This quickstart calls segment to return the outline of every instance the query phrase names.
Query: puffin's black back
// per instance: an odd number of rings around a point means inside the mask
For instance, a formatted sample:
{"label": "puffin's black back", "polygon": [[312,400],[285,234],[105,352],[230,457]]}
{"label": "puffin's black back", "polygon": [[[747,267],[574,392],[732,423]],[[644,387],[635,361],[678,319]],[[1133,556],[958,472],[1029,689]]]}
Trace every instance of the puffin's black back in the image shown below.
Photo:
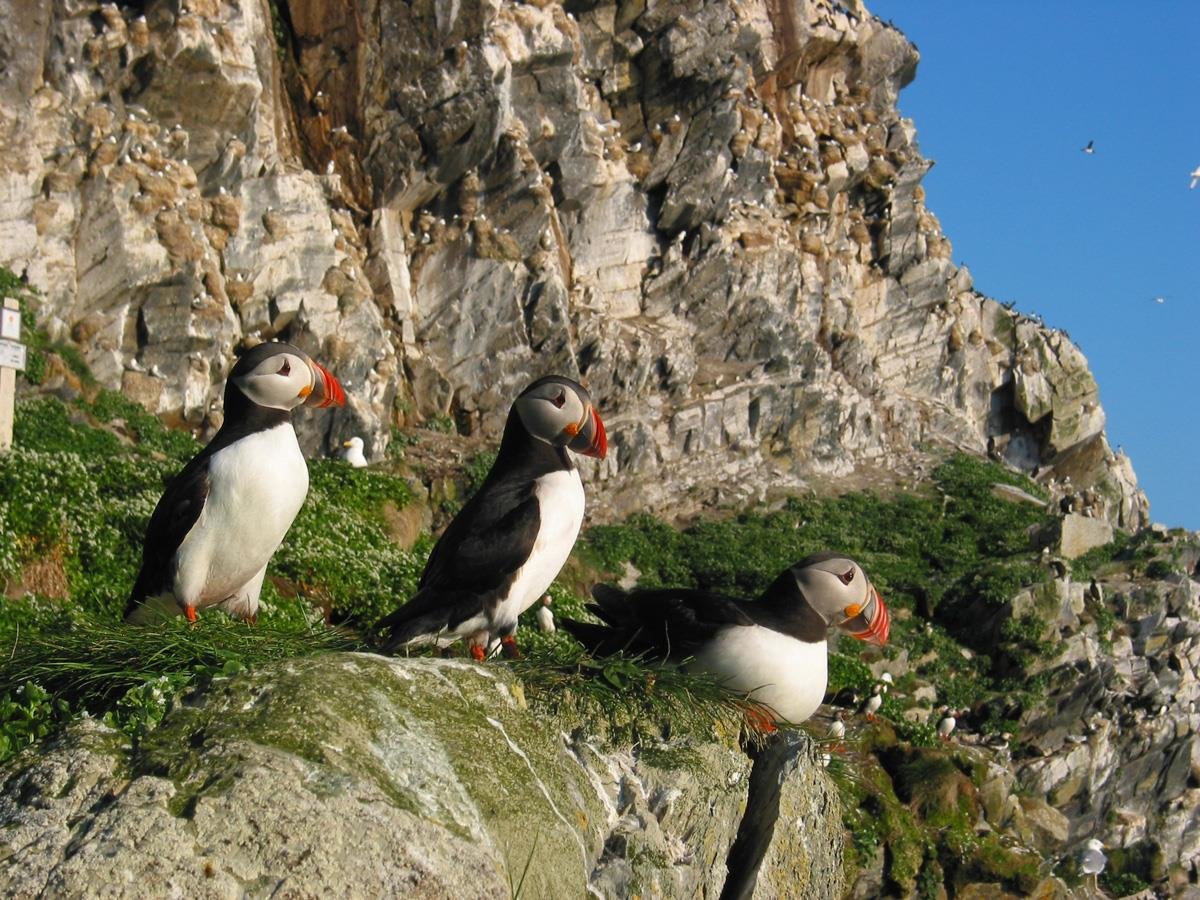
{"label": "puffin's black back", "polygon": [[592,591],[594,602],[587,608],[605,624],[590,624],[568,619],[560,620],[562,627],[578,639],[595,655],[608,655],[618,652],[679,661],[695,655],[720,629],[727,626],[756,624],[738,600],[702,590],[673,588],[659,589],[638,589],[628,592],[600,583]]}
{"label": "puffin's black back", "polygon": [[285,410],[263,407],[252,402],[234,383],[233,378],[252,370],[268,357],[291,347],[275,341],[253,347],[240,357],[227,378],[224,394],[224,421],[214,438],[169,481],[149,520],[143,550],[142,564],[125,608],[125,617],[129,616],[140,602],[171,589],[174,572],[173,562],[176,551],[201,514],[209,489],[209,463],[214,454],[242,438],[290,421],[290,413]]}
{"label": "puffin's black back", "polygon": [[567,471],[575,467],[567,450],[532,437],[525,429],[514,407],[509,413],[496,460],[478,491],[459,511],[435,545],[420,580],[418,593],[379,623],[377,627],[390,633],[383,650],[390,653],[414,637],[456,627],[502,597],[519,569],[530,556],[541,523],[535,491],[536,479],[553,471]]}
{"label": "puffin's black back", "polygon": [[743,600],[699,589],[678,588],[621,590],[607,584],[598,584],[592,590],[594,602],[586,608],[605,624],[590,624],[563,618],[561,625],[596,655],[607,655],[620,651],[679,661],[694,655],[724,627],[758,625],[810,643],[825,640],[828,625],[799,592],[793,570],[835,555],[817,554],[781,572],[756,600]]}

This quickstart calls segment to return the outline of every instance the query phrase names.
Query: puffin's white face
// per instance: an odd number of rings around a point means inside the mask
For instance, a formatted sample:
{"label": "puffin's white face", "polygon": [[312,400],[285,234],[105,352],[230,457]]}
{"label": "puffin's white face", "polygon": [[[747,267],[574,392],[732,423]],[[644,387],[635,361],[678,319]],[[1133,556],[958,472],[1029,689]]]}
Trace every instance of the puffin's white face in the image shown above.
{"label": "puffin's white face", "polygon": [[314,385],[314,372],[307,359],[290,352],[280,352],[267,357],[247,373],[237,376],[233,380],[238,387],[251,401],[260,406],[286,410],[291,410],[304,403],[311,393]]}
{"label": "puffin's white face", "polygon": [[563,378],[550,378],[537,381],[517,398],[514,407],[528,433],[557,447],[565,446],[578,453],[603,459],[607,445],[604,426],[582,386]]}
{"label": "puffin's white face", "polygon": [[890,625],[889,613],[882,599],[858,564],[845,557],[833,556],[793,567],[792,572],[797,584],[809,603],[829,625],[836,625],[855,637],[882,645],[886,642]]}

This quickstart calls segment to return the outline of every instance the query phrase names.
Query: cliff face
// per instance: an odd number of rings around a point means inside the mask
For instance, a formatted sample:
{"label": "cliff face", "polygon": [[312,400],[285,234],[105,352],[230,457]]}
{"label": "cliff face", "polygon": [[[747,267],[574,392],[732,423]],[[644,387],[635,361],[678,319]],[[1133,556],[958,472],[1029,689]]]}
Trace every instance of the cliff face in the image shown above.
{"label": "cliff face", "polygon": [[238,342],[279,336],[326,358],[349,388],[347,410],[302,427],[310,451],[357,431],[381,454],[392,422],[452,415],[460,433],[496,437],[511,398],[531,376],[553,370],[584,376],[605,413],[614,453],[592,475],[602,516],[651,505],[668,515],[714,501],[745,504],[819,480],[920,474],[919,443],[990,453],[1084,496],[1099,516],[1136,528],[1147,511],[1127,458],[1108,449],[1095,383],[1079,350],[1062,335],[977,293],[923,200],[924,160],[894,101],[916,70],[917,52],[900,33],[861,10],[820,2],[439,2],[188,1],[113,4],[0,0],[6,28],[0,46],[0,259],[43,292],[39,319],[52,338],[78,342],[98,378],[167,417],[210,428],[219,414],[219,388]]}

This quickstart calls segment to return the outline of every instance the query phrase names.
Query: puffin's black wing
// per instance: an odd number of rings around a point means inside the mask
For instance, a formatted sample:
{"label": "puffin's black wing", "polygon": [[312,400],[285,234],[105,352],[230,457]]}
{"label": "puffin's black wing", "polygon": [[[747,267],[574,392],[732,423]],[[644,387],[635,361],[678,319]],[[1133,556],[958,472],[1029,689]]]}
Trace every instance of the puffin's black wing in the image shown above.
{"label": "puffin's black wing", "polygon": [[209,491],[209,462],[212,453],[203,452],[188,463],[183,470],[169,482],[151,517],[147,528],[141,567],[125,609],[126,619],[146,597],[155,596],[170,587],[174,556],[180,545],[200,516]]}
{"label": "puffin's black wing", "polygon": [[418,593],[379,623],[377,627],[391,632],[384,651],[390,652],[415,637],[453,627],[482,611],[487,601],[500,598],[517,572],[530,556],[540,527],[539,505],[531,484],[511,488],[498,484],[485,484],[449,525],[433,549],[421,579]]}
{"label": "puffin's black wing", "polygon": [[563,619],[561,625],[597,655],[606,655],[621,651],[663,659],[682,660],[695,655],[722,627],[755,624],[736,599],[701,590],[672,588],[662,589],[638,589],[628,592],[600,583],[592,591],[595,602],[587,608],[606,624],[598,625]]}

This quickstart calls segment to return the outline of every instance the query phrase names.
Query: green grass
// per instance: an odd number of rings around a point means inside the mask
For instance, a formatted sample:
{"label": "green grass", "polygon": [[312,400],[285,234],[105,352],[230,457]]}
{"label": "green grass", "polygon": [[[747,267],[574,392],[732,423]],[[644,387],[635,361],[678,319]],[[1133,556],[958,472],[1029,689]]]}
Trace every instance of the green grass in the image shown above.
{"label": "green grass", "polygon": [[974,598],[996,602],[1008,599],[1010,589],[1041,580],[1041,573],[1032,565],[1026,529],[1046,522],[1045,513],[1029,505],[1007,502],[992,495],[992,483],[1014,483],[1034,493],[1041,488],[998,466],[961,455],[954,455],[933,472],[933,491],[885,498],[867,492],[822,499],[790,498],[780,512],[745,515],[723,521],[703,522],[681,532],[646,515],[636,515],[622,525],[595,527],[588,532],[582,555],[601,570],[616,573],[627,559],[641,571],[643,585],[701,584],[710,589],[752,595],[762,590],[785,565],[817,550],[836,549],[859,560],[890,604],[932,614],[945,598]]}
{"label": "green grass", "polygon": [[736,740],[751,704],[728,691],[710,677],[685,672],[678,668],[620,654],[601,659],[592,659],[576,642],[565,640],[526,650],[523,656],[509,663],[522,681],[529,704],[552,718],[566,713],[590,724],[600,735],[616,743],[653,744],[667,736]]}
{"label": "green grass", "polygon": [[60,725],[81,712],[101,718],[136,739],[155,726],[181,693],[206,686],[215,678],[232,676],[243,670],[277,660],[342,649],[363,649],[359,642],[318,622],[304,625],[271,624],[249,627],[216,613],[205,616],[193,627],[181,619],[153,626],[137,627],[111,623],[75,613],[57,627],[13,636],[0,665],[0,758],[5,758],[52,733]]}

